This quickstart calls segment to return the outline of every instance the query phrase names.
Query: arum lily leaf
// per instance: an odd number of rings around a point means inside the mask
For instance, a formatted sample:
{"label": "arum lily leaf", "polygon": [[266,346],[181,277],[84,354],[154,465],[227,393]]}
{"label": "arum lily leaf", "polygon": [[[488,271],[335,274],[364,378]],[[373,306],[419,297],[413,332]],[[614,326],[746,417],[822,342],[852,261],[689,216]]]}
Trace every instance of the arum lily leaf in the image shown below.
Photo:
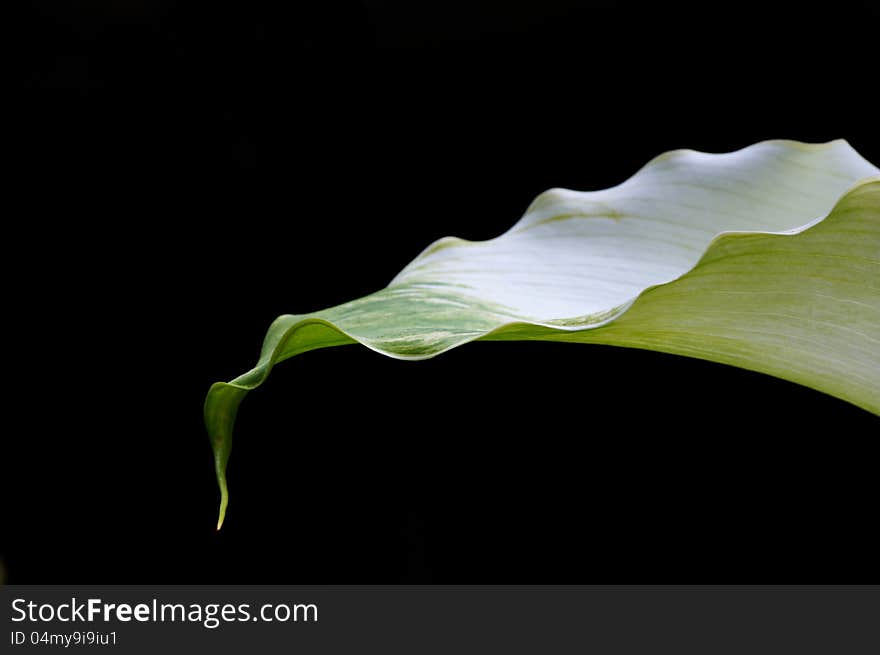
{"label": "arum lily leaf", "polygon": [[769,140],[729,154],[709,154],[679,149],[657,157],[624,183],[603,191],[587,192],[553,189],[539,195],[516,224],[501,236],[481,243],[446,237],[429,246],[380,292],[332,308],[306,314],[281,316],[270,326],[256,367],[230,382],[212,385],[205,404],[205,421],[213,446],[221,499],[219,529],[227,507],[226,471],[236,411],[246,393],[262,383],[276,363],[312,349],[357,343],[394,358],[419,360],[474,340],[542,340],[619,345],[686,355],[762,372],[818,389],[880,415],[880,171],[842,140],[821,145]]}

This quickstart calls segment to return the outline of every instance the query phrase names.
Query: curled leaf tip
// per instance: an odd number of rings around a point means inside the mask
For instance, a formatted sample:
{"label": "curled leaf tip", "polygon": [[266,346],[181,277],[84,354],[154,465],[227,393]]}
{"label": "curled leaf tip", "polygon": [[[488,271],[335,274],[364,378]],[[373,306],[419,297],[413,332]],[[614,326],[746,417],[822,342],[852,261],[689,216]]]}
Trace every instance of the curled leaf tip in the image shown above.
{"label": "curled leaf tip", "polygon": [[217,523],[216,530],[220,531],[224,521],[228,503],[228,491],[225,479],[220,482],[221,497],[218,521]]}
{"label": "curled leaf tip", "polygon": [[228,503],[228,491],[226,479],[226,470],[231,448],[233,427],[239,404],[248,391],[234,384],[222,383],[213,384],[209,391],[204,408],[204,420],[214,453],[214,460],[215,472],[221,496],[217,530],[221,528],[224,521]]}

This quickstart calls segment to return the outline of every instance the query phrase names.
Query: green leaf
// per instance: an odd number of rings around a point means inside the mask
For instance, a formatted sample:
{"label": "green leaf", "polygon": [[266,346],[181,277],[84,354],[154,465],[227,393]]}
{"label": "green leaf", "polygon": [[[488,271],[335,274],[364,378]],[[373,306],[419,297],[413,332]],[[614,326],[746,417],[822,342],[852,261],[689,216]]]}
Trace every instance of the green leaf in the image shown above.
{"label": "green leaf", "polygon": [[213,384],[205,402],[205,421],[211,439],[222,499],[218,527],[223,523],[228,497],[225,475],[236,413],[243,396],[264,381],[275,363],[313,349],[356,343],[397,359],[426,359],[473,340],[542,340],[620,345],[686,355],[759,371],[821,390],[880,415],[880,171],[841,140],[822,145],[770,140],[729,154],[709,154],[679,149],[657,157],[626,182],[604,191],[584,192],[554,189],[537,196],[520,221],[499,237],[481,243],[446,237],[429,246],[382,291],[332,308],[306,314],[281,316],[270,326],[257,367],[230,382]]}

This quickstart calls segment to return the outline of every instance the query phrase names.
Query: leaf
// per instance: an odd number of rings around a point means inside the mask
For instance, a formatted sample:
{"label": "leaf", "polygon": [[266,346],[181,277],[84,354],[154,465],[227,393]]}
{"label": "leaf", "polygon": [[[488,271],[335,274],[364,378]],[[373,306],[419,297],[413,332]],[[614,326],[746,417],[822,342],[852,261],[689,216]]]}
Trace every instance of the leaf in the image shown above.
{"label": "leaf", "polygon": [[399,359],[426,359],[473,340],[541,340],[620,345],[686,355],[759,371],[815,388],[880,414],[880,171],[841,140],[822,145],[769,140],[726,155],[677,150],[657,157],[626,182],[604,191],[586,192],[552,189],[536,197],[521,220],[500,237],[479,243],[448,237],[431,244],[382,291],[332,308],[307,314],[281,316],[269,327],[257,367],[230,382],[213,384],[205,402],[205,421],[213,445],[221,502],[218,530],[229,502],[225,475],[237,408],[248,391],[263,383],[274,364],[312,349],[355,343]]}

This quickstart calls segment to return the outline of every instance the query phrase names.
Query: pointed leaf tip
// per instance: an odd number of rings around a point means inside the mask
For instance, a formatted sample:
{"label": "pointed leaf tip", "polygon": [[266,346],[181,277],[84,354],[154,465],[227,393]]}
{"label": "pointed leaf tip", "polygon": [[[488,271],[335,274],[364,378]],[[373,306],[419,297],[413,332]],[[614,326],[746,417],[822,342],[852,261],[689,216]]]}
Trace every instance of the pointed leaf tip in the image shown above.
{"label": "pointed leaf tip", "polygon": [[221,494],[221,499],[218,520],[216,530],[219,532],[225,519],[228,502],[228,490],[224,479],[220,484]]}
{"label": "pointed leaf tip", "polygon": [[221,528],[224,521],[228,502],[228,489],[226,479],[226,469],[231,448],[233,428],[239,404],[246,394],[247,390],[235,385],[226,383],[215,383],[210,389],[204,405],[204,420],[214,453],[215,473],[221,495],[220,507],[217,526],[217,531]]}

